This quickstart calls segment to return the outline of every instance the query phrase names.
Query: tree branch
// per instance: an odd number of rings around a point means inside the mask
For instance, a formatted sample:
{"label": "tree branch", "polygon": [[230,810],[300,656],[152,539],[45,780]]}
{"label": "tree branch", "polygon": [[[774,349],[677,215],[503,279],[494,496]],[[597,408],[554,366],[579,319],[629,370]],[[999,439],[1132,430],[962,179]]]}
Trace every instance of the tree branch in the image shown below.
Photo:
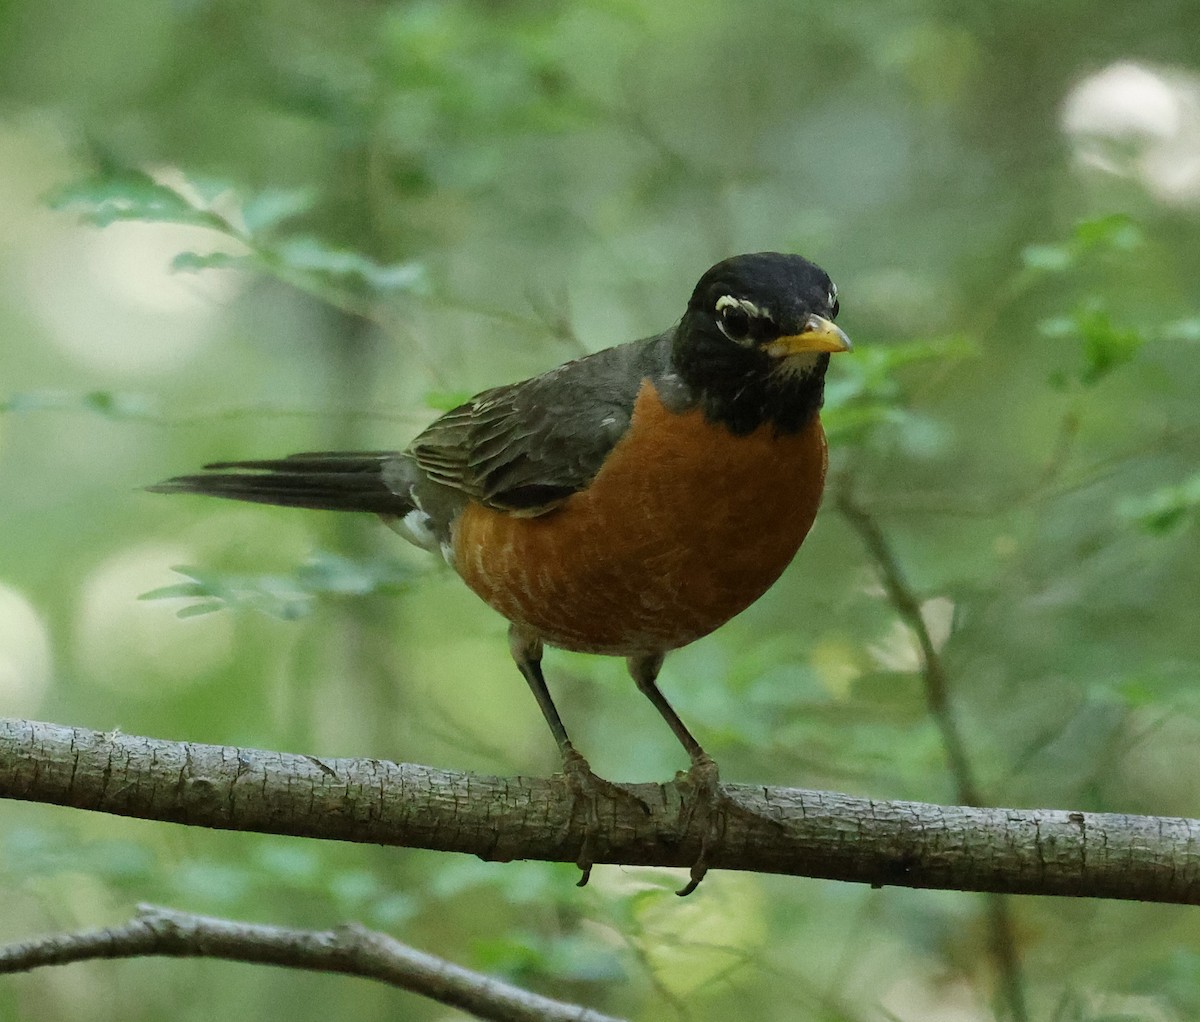
{"label": "tree branch", "polygon": [[927,707],[939,731],[956,789],[956,797],[964,804],[978,806],[983,803],[950,698],[946,672],[923,616],[919,599],[907,580],[896,557],[874,517],[853,498],[850,481],[844,479],[837,490],[838,509],[858,533],[878,571],[889,601],[916,638],[921,652],[921,672]]}
{"label": "tree branch", "polygon": [[[916,638],[921,654],[921,673],[928,711],[936,724],[955,784],[957,800],[967,805],[984,806],[986,802],[977,783],[950,695],[948,673],[923,615],[919,597],[908,581],[897,557],[874,516],[854,498],[851,477],[844,475],[837,490],[837,503],[842,514],[859,534],[877,568],[888,599]],[[988,897],[989,950],[998,973],[1010,1016],[1017,1022],[1025,1022],[1029,1017],[1012,913],[1003,894],[990,893]]]}
{"label": "tree branch", "polygon": [[144,904],[131,922],[107,929],[57,934],[0,948],[0,974],[87,960],[154,956],[211,958],[352,975],[378,980],[495,1022],[617,1022],[621,1020],[574,1005],[542,997],[411,948],[389,936],[352,924],[325,931],[293,929],[207,917]]}
{"label": "tree branch", "polygon": [[[462,852],[488,860],[574,861],[584,838],[583,813],[572,818],[573,796],[559,779],[489,777],[375,760],[338,759],[160,740],[29,721],[0,719],[0,796],[197,826]],[[893,886],[1094,897],[1200,904],[1200,820],[1044,810],[949,807],[912,802],[866,800],[836,793],[764,786],[723,785],[724,792],[739,808],[727,814],[722,836],[708,852],[711,867],[824,878]],[[634,798],[600,798],[601,831],[591,836],[594,861],[628,865],[691,866],[700,852],[703,822],[683,812],[676,785],[622,785]]]}

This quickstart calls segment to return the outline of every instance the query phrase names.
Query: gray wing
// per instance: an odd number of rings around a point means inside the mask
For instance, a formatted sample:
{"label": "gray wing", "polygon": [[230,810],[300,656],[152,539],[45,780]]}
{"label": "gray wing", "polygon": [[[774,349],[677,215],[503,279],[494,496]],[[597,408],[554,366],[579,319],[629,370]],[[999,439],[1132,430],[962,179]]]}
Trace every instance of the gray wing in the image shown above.
{"label": "gray wing", "polygon": [[627,431],[641,382],[666,372],[670,334],[602,351],[522,382],[485,391],[435,421],[405,450],[430,482],[451,488],[491,508],[525,516],[545,514],[592,481],[611,450]]}
{"label": "gray wing", "polygon": [[253,502],[328,510],[373,512],[402,525],[401,531],[420,546],[446,542],[452,522],[469,498],[515,515],[536,516],[552,510],[589,483],[628,428],[642,380],[650,378],[661,384],[668,374],[671,332],[655,338],[599,352],[523,382],[486,391],[435,421],[403,451],[310,452],[277,459],[209,464],[203,474],[176,477],[148,488],[157,492],[202,494]]}

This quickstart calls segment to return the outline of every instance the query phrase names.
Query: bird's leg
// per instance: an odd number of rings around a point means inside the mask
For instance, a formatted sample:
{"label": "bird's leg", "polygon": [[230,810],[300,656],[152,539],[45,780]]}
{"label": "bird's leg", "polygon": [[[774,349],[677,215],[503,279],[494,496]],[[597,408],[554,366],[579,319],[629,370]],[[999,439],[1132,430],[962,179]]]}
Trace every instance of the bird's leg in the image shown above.
{"label": "bird's leg", "polygon": [[700,816],[702,833],[700,854],[691,868],[689,883],[676,893],[683,897],[692,893],[703,879],[708,869],[707,860],[710,847],[724,831],[727,800],[721,791],[717,764],[703,749],[657,687],[656,680],[663,661],[663,654],[657,653],[628,658],[629,671],[638,688],[651,702],[688,753],[692,764],[684,780],[688,792],[681,809],[681,825],[685,831],[696,816]]}
{"label": "bird's leg", "polygon": [[[514,661],[530,687],[558,745],[562,759],[563,774],[573,798],[572,819],[575,807],[582,807],[585,814],[584,838],[576,862],[583,874],[577,886],[587,885],[592,867],[592,841],[600,829],[598,799],[602,795],[612,798],[637,798],[593,773],[588,762],[573,746],[551,697],[541,667],[543,644],[538,635],[523,631],[514,624],[509,628],[509,644]],[[646,812],[648,807],[638,799],[639,806]]]}

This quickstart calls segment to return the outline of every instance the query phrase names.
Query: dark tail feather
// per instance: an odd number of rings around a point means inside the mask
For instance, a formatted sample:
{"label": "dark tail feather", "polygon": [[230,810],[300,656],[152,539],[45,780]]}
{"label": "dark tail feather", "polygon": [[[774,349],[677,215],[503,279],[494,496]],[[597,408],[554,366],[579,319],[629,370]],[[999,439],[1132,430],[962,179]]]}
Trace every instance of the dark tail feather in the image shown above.
{"label": "dark tail feather", "polygon": [[162,493],[192,493],[266,504],[326,510],[370,512],[391,515],[404,515],[414,507],[408,498],[392,491],[384,482],[383,469],[388,462],[397,457],[395,452],[318,452],[274,460],[214,463],[204,466],[209,474],[179,476],[148,487],[148,491]]}

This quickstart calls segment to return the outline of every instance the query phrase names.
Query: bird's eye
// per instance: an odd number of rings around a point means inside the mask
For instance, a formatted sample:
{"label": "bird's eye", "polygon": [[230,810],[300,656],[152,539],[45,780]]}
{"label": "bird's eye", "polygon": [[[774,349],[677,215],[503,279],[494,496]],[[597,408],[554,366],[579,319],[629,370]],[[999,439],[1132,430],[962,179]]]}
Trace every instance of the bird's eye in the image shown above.
{"label": "bird's eye", "polygon": [[835,320],[840,310],[840,303],[835,297],[831,308],[830,319]]}
{"label": "bird's eye", "polygon": [[750,317],[744,309],[736,305],[725,306],[718,314],[719,325],[723,333],[734,342],[743,340],[749,335],[751,326]]}

